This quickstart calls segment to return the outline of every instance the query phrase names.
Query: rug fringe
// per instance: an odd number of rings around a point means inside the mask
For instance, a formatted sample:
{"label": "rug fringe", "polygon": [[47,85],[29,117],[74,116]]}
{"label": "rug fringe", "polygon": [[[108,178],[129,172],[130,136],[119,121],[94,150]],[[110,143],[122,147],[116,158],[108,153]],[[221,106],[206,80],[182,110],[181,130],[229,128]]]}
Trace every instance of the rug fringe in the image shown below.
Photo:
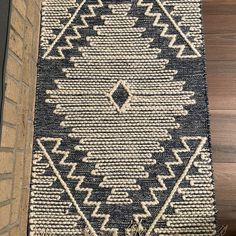
{"label": "rug fringe", "polygon": [[144,228],[143,227],[141,223],[141,221],[139,222],[132,222],[126,231],[126,236],[143,236],[145,235],[146,229]]}
{"label": "rug fringe", "polygon": [[224,236],[226,234],[228,227],[228,225],[223,225],[219,227],[218,231],[217,236]]}
{"label": "rug fringe", "polygon": [[84,236],[94,236],[94,235],[88,227],[86,226],[83,230],[82,232],[84,233]]}
{"label": "rug fringe", "polygon": [[50,231],[50,230],[45,229],[43,230],[36,230],[33,232],[33,236],[56,236],[55,233],[51,232]]}
{"label": "rug fringe", "polygon": [[[130,226],[128,228],[126,232],[126,236],[144,236],[146,231],[141,225],[141,222],[137,223],[136,222],[132,222]],[[38,230],[34,231],[33,236],[56,236],[55,233],[51,232],[49,232],[51,231],[46,229],[44,230]],[[222,225],[224,226],[220,226],[217,231],[217,236],[225,236],[226,233],[228,228],[228,225]],[[90,231],[88,227],[85,227],[83,233],[84,231],[84,236],[93,236],[92,232]]]}

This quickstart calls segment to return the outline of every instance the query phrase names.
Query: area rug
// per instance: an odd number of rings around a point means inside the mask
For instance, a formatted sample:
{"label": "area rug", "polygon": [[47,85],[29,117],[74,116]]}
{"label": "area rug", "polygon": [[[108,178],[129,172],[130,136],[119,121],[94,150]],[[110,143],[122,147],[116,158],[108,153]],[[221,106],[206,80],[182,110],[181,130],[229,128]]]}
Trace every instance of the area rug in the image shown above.
{"label": "area rug", "polygon": [[216,235],[214,188],[212,173],[204,53],[200,0],[45,0],[42,7],[42,22],[38,72],[33,160],[29,217],[29,235],[59,236],[80,235],[106,236],[167,235]]}

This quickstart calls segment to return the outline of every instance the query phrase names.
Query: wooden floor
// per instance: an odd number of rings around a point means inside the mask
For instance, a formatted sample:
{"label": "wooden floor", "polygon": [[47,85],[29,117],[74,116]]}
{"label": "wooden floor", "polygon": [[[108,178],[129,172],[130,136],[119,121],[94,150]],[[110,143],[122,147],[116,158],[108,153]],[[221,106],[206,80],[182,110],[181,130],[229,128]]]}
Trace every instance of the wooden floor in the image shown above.
{"label": "wooden floor", "polygon": [[203,0],[203,16],[205,36],[206,45],[207,67],[207,75],[209,90],[209,100],[211,119],[211,126],[213,149],[214,171],[215,176],[216,192],[217,206],[219,211],[218,215],[219,223],[229,225],[228,231],[226,235],[236,236],[236,0]]}

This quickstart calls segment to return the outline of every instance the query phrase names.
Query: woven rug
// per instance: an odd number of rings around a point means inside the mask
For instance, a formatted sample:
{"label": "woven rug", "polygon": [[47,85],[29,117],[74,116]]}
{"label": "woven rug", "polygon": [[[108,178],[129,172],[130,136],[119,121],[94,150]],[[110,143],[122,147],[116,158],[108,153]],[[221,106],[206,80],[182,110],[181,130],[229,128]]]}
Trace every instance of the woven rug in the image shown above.
{"label": "woven rug", "polygon": [[209,135],[207,98],[200,0],[51,0],[46,0],[43,4],[35,118],[35,128],[29,221],[29,235],[59,236],[80,235],[106,236],[167,235],[216,235],[214,188],[213,184]]}

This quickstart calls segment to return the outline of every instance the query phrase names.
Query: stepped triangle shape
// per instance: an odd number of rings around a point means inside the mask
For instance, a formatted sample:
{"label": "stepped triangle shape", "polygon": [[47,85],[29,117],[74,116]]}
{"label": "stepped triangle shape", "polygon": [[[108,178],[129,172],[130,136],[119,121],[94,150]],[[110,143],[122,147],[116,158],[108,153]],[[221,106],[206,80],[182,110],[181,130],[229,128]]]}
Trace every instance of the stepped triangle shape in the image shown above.
{"label": "stepped triangle shape", "polygon": [[[86,1],[86,0],[84,0],[79,3],[78,3],[74,0],[75,1],[73,9],[72,13],[71,13],[68,21],[67,22],[61,29],[53,38],[54,39],[48,47],[44,54],[43,58],[46,58],[52,60],[65,59],[65,52],[71,50],[75,47],[74,42],[77,41],[77,42],[81,40],[82,39],[82,35],[80,31],[85,29],[89,30],[89,25],[88,21],[96,16],[95,11],[97,9],[103,7],[103,4],[101,0],[87,0],[87,5],[86,12],[83,8]],[[85,11],[85,13],[81,14],[78,13],[83,12]],[[47,30],[45,34],[49,31]]]}
{"label": "stepped triangle shape", "polygon": [[[70,233],[70,235],[83,235],[83,229],[84,221],[80,215],[76,213],[75,207],[70,199],[65,201],[65,199],[68,194],[63,186],[60,181],[58,177],[53,171],[54,166],[43,145],[43,141],[46,141],[41,139],[42,140],[37,140],[43,148],[44,150],[41,149],[34,154],[33,157],[32,182],[31,201],[31,209],[34,209],[34,213],[30,213],[30,230],[33,232],[29,235],[51,235],[56,234],[58,235]],[[58,145],[58,139],[50,139],[51,144],[57,149]],[[39,202],[45,207],[41,208],[37,208],[37,204]],[[53,229],[48,229],[49,224],[53,225]],[[62,152],[58,151],[58,153],[66,155],[66,152]],[[52,175],[48,175],[49,172]]]}
{"label": "stepped triangle shape", "polygon": [[[160,0],[156,0],[155,3],[151,0],[138,0],[137,3],[137,7],[142,7],[146,9],[144,14],[146,17],[150,17],[154,19],[153,22],[153,27],[156,27],[161,30],[160,36],[167,39],[169,41],[168,46],[170,48],[175,49],[177,53],[175,57],[185,59],[190,58],[196,58],[201,56],[201,55],[196,46],[198,46],[197,45],[191,41],[183,31],[180,26],[174,19],[173,17],[166,8],[164,4]],[[163,15],[165,18],[167,19],[163,19]],[[159,9],[154,9],[157,7]],[[174,33],[172,32],[174,28]],[[169,29],[172,28],[172,30]]]}
{"label": "stepped triangle shape", "polygon": [[[73,10],[77,8],[78,6],[76,0],[60,0],[60,2],[57,0],[46,0],[48,1],[43,0],[42,3],[43,20],[41,32],[41,48],[45,50],[45,51],[50,50],[50,46],[56,38],[58,33],[62,31],[65,27],[66,23],[64,22],[68,22],[70,18],[71,20]],[[57,6],[60,4],[60,7]],[[47,10],[50,9],[50,11]]]}

